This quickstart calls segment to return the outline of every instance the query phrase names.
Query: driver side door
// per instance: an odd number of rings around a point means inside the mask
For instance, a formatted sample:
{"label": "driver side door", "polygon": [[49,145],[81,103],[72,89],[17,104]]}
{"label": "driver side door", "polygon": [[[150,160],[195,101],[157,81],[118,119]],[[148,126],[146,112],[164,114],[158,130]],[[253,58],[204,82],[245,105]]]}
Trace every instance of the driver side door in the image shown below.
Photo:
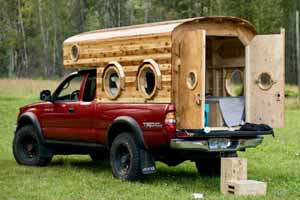
{"label": "driver side door", "polygon": [[43,131],[47,139],[65,140],[69,140],[75,141],[79,139],[81,134],[82,127],[82,118],[80,112],[76,112],[80,109],[80,101],[82,97],[82,87],[85,74],[75,74],[67,78],[58,88],[53,95],[53,103],[46,109],[44,111],[42,119],[43,119]]}

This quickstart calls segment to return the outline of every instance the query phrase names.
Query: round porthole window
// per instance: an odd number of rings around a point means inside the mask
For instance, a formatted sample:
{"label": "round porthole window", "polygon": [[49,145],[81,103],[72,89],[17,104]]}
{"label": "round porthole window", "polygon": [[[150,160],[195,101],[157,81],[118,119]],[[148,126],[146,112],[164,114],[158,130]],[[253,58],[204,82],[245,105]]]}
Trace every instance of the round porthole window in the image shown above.
{"label": "round porthole window", "polygon": [[243,74],[242,73],[240,70],[235,70],[226,74],[225,86],[227,93],[231,96],[241,96],[243,94],[244,86]]}
{"label": "round porthole window", "polygon": [[150,98],[155,94],[157,87],[156,74],[154,68],[149,64],[145,64],[140,70],[138,76],[138,85],[140,92],[141,90],[143,94],[146,98]]}
{"label": "round porthole window", "polygon": [[79,57],[79,49],[78,45],[74,45],[73,47],[72,45],[71,52],[71,57],[73,61],[77,61]]}
{"label": "round porthole window", "polygon": [[273,83],[273,81],[271,77],[268,73],[261,73],[258,78],[258,84],[260,88],[264,90],[268,90],[272,87]]}
{"label": "round porthole window", "polygon": [[196,87],[197,83],[197,76],[195,72],[189,72],[187,76],[186,82],[189,89],[192,90]]}
{"label": "round porthole window", "polygon": [[120,83],[120,76],[118,71],[116,67],[112,66],[106,70],[103,78],[104,84],[104,90],[108,97],[112,99],[113,99],[117,98],[120,94],[121,90]]}

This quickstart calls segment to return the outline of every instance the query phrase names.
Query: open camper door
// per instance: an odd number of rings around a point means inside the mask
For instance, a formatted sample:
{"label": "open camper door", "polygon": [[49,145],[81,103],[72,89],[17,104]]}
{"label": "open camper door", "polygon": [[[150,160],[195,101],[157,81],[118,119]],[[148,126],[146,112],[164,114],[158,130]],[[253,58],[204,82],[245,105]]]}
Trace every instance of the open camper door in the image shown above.
{"label": "open camper door", "polygon": [[267,35],[256,35],[246,48],[246,122],[269,125],[275,128],[279,128],[284,126],[284,85],[285,81],[284,76],[285,73],[284,68],[285,63],[284,58],[284,48],[285,44],[284,41],[285,37],[283,30],[281,34]]}
{"label": "open camper door", "polygon": [[179,76],[178,87],[179,93],[178,104],[179,113],[180,129],[200,129],[204,127],[204,118],[205,96],[205,38],[205,31],[201,30],[186,30],[183,34],[182,39],[179,44],[180,50],[180,59],[181,65],[179,69]]}

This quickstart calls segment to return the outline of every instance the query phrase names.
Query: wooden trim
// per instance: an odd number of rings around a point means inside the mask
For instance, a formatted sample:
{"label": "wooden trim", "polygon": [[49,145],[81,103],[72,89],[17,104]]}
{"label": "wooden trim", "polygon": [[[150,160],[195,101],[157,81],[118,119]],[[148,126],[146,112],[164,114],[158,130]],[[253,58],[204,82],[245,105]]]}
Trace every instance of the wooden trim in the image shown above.
{"label": "wooden trim", "polygon": [[202,92],[201,96],[202,95],[203,112],[201,113],[202,117],[202,122],[204,128],[205,122],[205,88],[206,72],[205,74],[206,70],[206,39],[207,35],[205,34],[207,34],[205,30],[203,30],[203,37],[202,54],[202,76],[201,78]]}
{"label": "wooden trim", "polygon": [[161,89],[162,88],[161,84],[162,80],[162,75],[158,64],[152,59],[145,59],[144,62],[144,64],[148,63],[152,65],[155,71],[156,75],[156,84],[158,89]]}
{"label": "wooden trim", "polygon": [[[193,70],[192,70],[188,72],[188,76],[186,80],[187,87],[191,90],[194,90],[196,87],[198,83],[198,79],[197,72],[196,72]],[[190,83],[188,78],[190,77],[190,74],[193,74],[195,79],[195,81],[191,86],[191,83]]]}
{"label": "wooden trim", "polygon": [[229,83],[231,79],[234,72],[237,71],[241,74],[241,78],[243,82],[242,85],[243,83],[243,88],[241,92],[242,93],[236,96],[242,96],[244,91],[245,86],[244,83],[244,74],[242,70],[238,69],[233,69],[225,71],[225,75],[224,73],[225,78],[225,82],[224,86],[226,87],[224,87],[226,92],[229,96],[233,96],[234,97],[235,95],[231,93],[230,89],[228,87],[228,81]]}
{"label": "wooden trim", "polygon": [[[156,94],[157,90],[157,89],[161,89],[162,76],[158,65],[153,59],[146,59],[143,64],[139,67],[137,78],[137,88],[143,95],[145,99],[150,99]],[[154,74],[155,78],[155,83],[154,88],[151,94],[147,94],[142,87],[142,85],[141,81],[142,77],[141,78],[143,71],[147,68],[148,68],[152,70]]]}
{"label": "wooden trim", "polygon": [[[101,79],[100,80],[102,84],[102,91],[103,89],[108,98],[114,100],[120,96],[122,88],[123,90],[124,89],[125,81],[125,75],[123,70],[122,69],[121,65],[120,65],[116,62],[113,63],[115,64],[109,64],[104,71],[104,72]],[[107,73],[111,70],[109,69],[113,69],[118,75],[118,76],[120,83],[117,93],[113,96],[108,90],[106,86],[106,79]],[[118,69],[121,67],[121,70]],[[123,85],[123,89],[122,86],[121,85]]]}
{"label": "wooden trim", "polygon": [[[72,45],[72,46],[69,51],[70,51],[70,55],[69,53],[71,59],[73,62],[77,62],[80,56],[80,52],[81,54],[80,49],[80,48],[78,44],[76,44]],[[74,58],[73,52],[72,49],[73,51],[73,48],[77,48],[77,54]]]}
{"label": "wooden trim", "polygon": [[121,64],[115,61],[110,61],[112,62],[109,62],[108,66],[115,66],[117,69],[119,73],[120,77],[120,87],[121,89],[125,89],[125,73],[123,68]]}
{"label": "wooden trim", "polygon": [[250,67],[250,47],[248,44],[245,49],[245,69],[245,77],[244,82],[245,88],[244,92],[246,101],[245,106],[245,118],[246,122],[249,122],[251,118],[251,100],[250,95],[251,97],[250,90],[251,92],[250,88],[251,80],[250,76],[251,72]]}

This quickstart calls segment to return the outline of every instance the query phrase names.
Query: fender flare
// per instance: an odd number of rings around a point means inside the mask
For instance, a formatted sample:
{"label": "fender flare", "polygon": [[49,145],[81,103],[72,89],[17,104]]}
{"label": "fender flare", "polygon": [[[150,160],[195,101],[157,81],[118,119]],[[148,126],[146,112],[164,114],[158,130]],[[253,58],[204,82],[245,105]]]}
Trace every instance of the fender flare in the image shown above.
{"label": "fender flare", "polygon": [[134,118],[127,116],[119,116],[121,117],[117,117],[112,123],[108,130],[107,135],[107,146],[110,148],[113,142],[114,138],[118,135],[123,132],[128,132],[134,135],[134,137],[136,140],[139,146],[145,149],[148,149],[147,145],[145,143],[143,133],[140,126]]}
{"label": "fender flare", "polygon": [[37,137],[40,139],[41,143],[45,144],[45,139],[43,135],[41,127],[38,119],[34,113],[30,112],[26,112],[22,114],[21,114],[17,121],[17,127],[15,132],[16,134],[17,130],[27,124],[32,124],[36,131]]}

